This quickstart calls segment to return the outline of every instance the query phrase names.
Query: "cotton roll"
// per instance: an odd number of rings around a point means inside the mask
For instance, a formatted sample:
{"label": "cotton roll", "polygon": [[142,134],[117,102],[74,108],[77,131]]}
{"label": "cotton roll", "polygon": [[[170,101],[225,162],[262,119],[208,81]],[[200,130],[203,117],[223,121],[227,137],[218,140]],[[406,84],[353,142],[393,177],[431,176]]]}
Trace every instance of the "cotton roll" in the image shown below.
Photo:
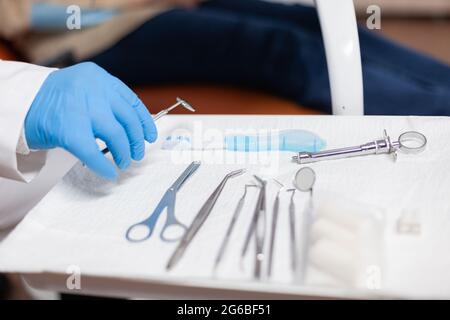
{"label": "cotton roll", "polygon": [[355,233],[364,223],[373,223],[366,219],[373,219],[374,209],[360,203],[337,196],[328,195],[322,194],[314,199],[315,212],[316,218],[324,218],[330,220],[351,232]]}
{"label": "cotton roll", "polygon": [[322,217],[317,219],[313,224],[311,230],[311,242],[314,243],[324,238],[337,243],[342,246],[350,249],[355,246],[356,235],[341,226],[333,221],[326,219]]}
{"label": "cotton roll", "polygon": [[352,250],[348,250],[328,239],[321,239],[310,248],[309,257],[311,264],[313,265],[321,271],[338,278],[349,285],[353,285],[356,279],[356,258]]}

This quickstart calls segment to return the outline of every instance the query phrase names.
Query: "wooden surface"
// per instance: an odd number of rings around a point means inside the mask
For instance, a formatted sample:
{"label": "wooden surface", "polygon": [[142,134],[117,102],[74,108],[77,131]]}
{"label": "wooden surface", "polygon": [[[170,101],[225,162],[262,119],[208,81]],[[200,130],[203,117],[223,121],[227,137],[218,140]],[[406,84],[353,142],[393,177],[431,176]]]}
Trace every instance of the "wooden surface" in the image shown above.
{"label": "wooden surface", "polygon": [[[178,86],[165,86],[157,87],[137,88],[137,93],[152,113],[156,113],[162,109],[173,104],[178,96],[186,100],[193,105],[199,114],[317,114],[317,111],[299,106],[293,102],[264,93],[254,91],[228,87],[205,85],[180,85]],[[177,108],[173,113],[190,113],[181,108]]]}
{"label": "wooden surface", "polygon": [[449,65],[450,65],[450,18],[420,19],[390,19],[386,18],[381,20],[381,29],[379,33],[410,48],[412,48],[427,54]]}
{"label": "wooden surface", "polygon": [[3,60],[12,60],[14,59],[14,55],[4,46],[0,40],[0,59]]}

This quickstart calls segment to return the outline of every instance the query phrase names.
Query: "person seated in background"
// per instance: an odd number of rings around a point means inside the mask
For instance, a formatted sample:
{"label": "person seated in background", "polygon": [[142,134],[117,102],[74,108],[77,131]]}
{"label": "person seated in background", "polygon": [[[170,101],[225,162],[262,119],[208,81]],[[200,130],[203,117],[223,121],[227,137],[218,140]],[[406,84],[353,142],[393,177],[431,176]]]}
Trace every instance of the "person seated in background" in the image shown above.
{"label": "person seated in background", "polygon": [[[332,108],[326,61],[318,17],[315,8],[298,5],[290,5],[253,0],[213,0],[209,1],[189,0],[86,0],[18,1],[0,0],[0,34],[9,39],[28,61],[42,65],[68,66],[83,61],[93,61],[129,85],[187,83],[216,83],[257,89],[295,101],[299,104],[330,113]],[[421,54],[400,46],[361,27],[359,31],[362,55],[365,102],[365,114],[390,115],[450,115],[450,67]],[[67,30],[67,5],[78,4],[82,7],[81,30]]]}

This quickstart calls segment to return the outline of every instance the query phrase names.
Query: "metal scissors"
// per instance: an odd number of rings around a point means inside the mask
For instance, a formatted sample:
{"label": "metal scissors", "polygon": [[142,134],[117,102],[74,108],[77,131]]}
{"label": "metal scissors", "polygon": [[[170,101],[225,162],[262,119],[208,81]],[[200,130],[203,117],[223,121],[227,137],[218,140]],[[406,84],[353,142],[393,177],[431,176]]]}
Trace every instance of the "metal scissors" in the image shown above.
{"label": "metal scissors", "polygon": [[423,134],[416,131],[408,131],[401,134],[397,141],[391,141],[391,138],[387,134],[386,130],[384,130],[384,137],[362,145],[318,152],[313,153],[307,152],[301,152],[297,155],[293,157],[294,161],[300,164],[305,164],[325,160],[339,159],[365,155],[380,154],[392,154],[395,161],[397,157],[397,151],[399,150],[406,153],[420,153],[426,148],[427,140]]}
{"label": "metal scissors", "polygon": [[[141,242],[149,238],[152,234],[156,225],[157,221],[163,210],[167,208],[167,218],[164,226],[160,233],[160,237],[163,241],[170,242],[175,241],[182,237],[182,236],[187,229],[187,227],[176,219],[175,212],[176,193],[182,186],[187,179],[197,170],[201,162],[195,161],[189,165],[179,177],[166,192],[153,212],[148,218],[129,227],[126,233],[126,240],[133,242]],[[183,229],[183,233],[178,236],[168,237],[165,234],[168,229],[174,225]]]}

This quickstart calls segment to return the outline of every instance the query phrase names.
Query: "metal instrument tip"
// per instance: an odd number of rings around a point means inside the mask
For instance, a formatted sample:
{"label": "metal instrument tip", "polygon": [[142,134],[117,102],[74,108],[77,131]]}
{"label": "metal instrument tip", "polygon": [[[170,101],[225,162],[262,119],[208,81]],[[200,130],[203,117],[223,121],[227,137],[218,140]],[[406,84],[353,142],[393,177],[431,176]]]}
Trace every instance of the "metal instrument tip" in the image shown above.
{"label": "metal instrument tip", "polygon": [[177,102],[178,102],[186,109],[192,112],[196,112],[195,108],[185,100],[180,98],[181,97],[177,97]]}

